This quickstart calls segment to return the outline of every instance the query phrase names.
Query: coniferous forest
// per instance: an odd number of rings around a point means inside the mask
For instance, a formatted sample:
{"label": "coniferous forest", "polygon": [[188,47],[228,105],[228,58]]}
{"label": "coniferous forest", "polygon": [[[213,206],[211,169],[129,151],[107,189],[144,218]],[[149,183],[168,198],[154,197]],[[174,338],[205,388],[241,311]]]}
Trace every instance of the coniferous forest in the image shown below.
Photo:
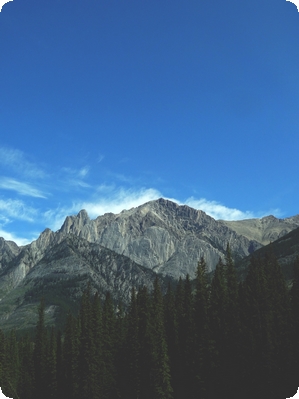
{"label": "coniferous forest", "polygon": [[245,281],[238,282],[230,250],[228,246],[225,261],[219,260],[211,282],[207,279],[205,259],[199,261],[195,280],[191,281],[189,277],[179,280],[175,286],[169,284],[167,292],[163,295],[157,278],[152,292],[141,286],[137,293],[133,288],[129,308],[124,310],[121,305],[115,306],[108,292],[104,301],[88,287],[82,297],[79,313],[75,315],[69,313],[63,332],[45,328],[44,316],[45,302],[41,299],[34,340],[27,336],[17,338],[15,330],[5,334],[0,331],[0,385],[5,395],[17,399],[158,399],[273,398],[282,399],[294,396],[299,386],[299,257],[294,264],[294,277],[292,287],[288,289],[276,259],[270,254],[261,259],[252,257]]}

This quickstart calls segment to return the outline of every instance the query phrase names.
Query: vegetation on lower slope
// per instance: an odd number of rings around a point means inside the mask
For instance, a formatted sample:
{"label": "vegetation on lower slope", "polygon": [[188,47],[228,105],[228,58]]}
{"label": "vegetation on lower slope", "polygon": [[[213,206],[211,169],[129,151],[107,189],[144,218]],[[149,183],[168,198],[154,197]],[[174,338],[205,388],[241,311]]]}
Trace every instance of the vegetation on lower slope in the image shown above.
{"label": "vegetation on lower slope", "polygon": [[18,399],[56,398],[61,399],[170,399],[259,398],[284,399],[295,394],[299,384],[299,257],[294,264],[294,278],[292,289],[288,289],[276,258],[269,254],[262,258],[252,258],[245,281],[238,283],[229,247],[225,261],[219,261],[210,285],[207,281],[206,266],[203,258],[198,264],[196,280],[192,285],[188,276],[174,287],[169,284],[167,292],[163,297],[158,278],[151,293],[146,287],[140,287],[138,292],[132,289],[130,306],[125,313],[121,305],[115,306],[109,293],[102,302],[97,293],[92,294],[90,285],[84,292],[78,313],[69,312],[62,332],[45,328],[45,299],[41,301],[33,339],[26,335],[17,340],[14,330],[5,334],[0,331],[0,384],[6,396]]}

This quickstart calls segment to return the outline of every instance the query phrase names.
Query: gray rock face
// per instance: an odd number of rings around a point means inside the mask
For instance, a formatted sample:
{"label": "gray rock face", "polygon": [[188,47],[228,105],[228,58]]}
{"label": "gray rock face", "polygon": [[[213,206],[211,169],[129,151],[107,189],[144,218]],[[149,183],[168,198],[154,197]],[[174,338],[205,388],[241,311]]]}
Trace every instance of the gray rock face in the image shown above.
{"label": "gray rock face", "polygon": [[187,206],[180,206],[163,198],[117,214],[108,213],[93,220],[88,219],[85,211],[81,211],[77,217],[67,217],[59,233],[65,235],[72,233],[84,238],[89,241],[98,243],[120,254],[124,254],[139,264],[165,275],[169,275],[175,278],[189,274],[194,278],[197,263],[201,256],[205,256],[209,270],[213,270],[220,257],[224,255],[228,242],[236,256],[243,257],[262,245],[255,240],[241,236],[223,223],[217,221],[204,213]]}

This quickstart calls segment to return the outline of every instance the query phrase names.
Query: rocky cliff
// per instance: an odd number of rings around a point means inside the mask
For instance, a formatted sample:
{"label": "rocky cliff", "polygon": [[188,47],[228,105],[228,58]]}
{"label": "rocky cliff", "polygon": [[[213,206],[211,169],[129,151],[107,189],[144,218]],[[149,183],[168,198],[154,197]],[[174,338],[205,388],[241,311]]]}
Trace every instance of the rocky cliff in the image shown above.
{"label": "rocky cliff", "polygon": [[259,242],[241,235],[221,222],[217,221],[203,212],[186,206],[182,206],[164,199],[159,199],[129,210],[125,210],[118,214],[106,214],[91,221],[84,209],[76,216],[67,217],[59,233],[65,235],[72,233],[84,238],[91,242],[96,242],[120,254],[126,255],[137,263],[162,274],[178,278],[189,273],[193,278],[196,269],[197,263],[201,256],[205,257],[210,270],[214,268],[220,257],[224,255],[228,242],[235,256],[242,258],[262,246]]}
{"label": "rocky cliff", "polygon": [[263,246],[265,242],[280,237],[299,226],[299,216],[286,219],[277,219],[272,216],[261,219],[256,219],[233,222],[218,221],[201,211],[163,199],[159,199],[117,214],[108,213],[91,220],[84,209],[75,216],[68,216],[60,230],[54,232],[49,229],[44,230],[38,239],[27,246],[19,247],[14,243],[0,238],[0,316],[2,325],[7,327],[31,324],[34,320],[33,311],[36,307],[41,295],[47,295],[50,302],[47,312],[49,323],[65,303],[71,305],[81,294],[88,281],[92,282],[92,287],[104,295],[105,291],[110,291],[115,300],[121,299],[128,303],[131,288],[143,285],[151,287],[155,273],[168,278],[176,279],[187,274],[193,279],[199,258],[203,255],[210,271],[214,269],[219,257],[223,257],[228,243],[236,260],[244,258]]}

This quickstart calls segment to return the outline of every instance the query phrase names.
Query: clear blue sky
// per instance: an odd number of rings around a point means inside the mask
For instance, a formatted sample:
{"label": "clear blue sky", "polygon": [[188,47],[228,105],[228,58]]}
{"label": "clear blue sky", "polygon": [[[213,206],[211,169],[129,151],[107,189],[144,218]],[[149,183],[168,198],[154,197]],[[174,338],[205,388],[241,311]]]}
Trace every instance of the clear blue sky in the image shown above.
{"label": "clear blue sky", "polygon": [[299,213],[299,174],[299,14],[295,5],[284,0],[235,1],[95,0],[15,0],[4,5],[0,18],[0,236],[23,243],[33,240],[45,228],[58,229],[66,216],[85,208],[92,218],[109,211],[117,212],[156,198],[164,197],[202,209],[216,218],[237,219],[273,214],[279,217],[288,217]]}

